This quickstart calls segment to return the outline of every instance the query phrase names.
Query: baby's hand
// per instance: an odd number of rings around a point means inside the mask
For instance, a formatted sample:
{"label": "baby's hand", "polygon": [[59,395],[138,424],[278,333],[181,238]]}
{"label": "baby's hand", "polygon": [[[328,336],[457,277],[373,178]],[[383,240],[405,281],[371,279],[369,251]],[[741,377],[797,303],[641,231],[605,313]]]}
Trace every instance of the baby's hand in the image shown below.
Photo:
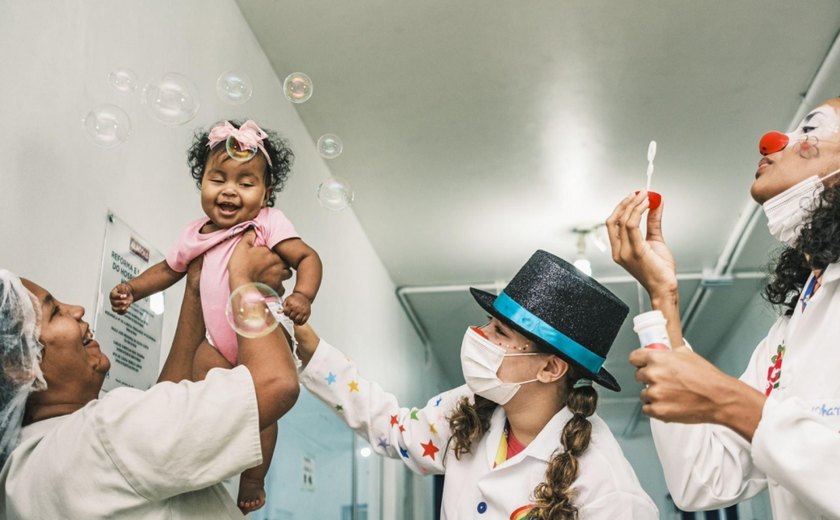
{"label": "baby's hand", "polygon": [[297,292],[294,292],[285,299],[283,312],[297,325],[301,325],[305,324],[309,317],[311,312],[311,302],[307,297]]}
{"label": "baby's hand", "polygon": [[128,283],[120,283],[112,289],[109,296],[112,308],[112,310],[118,314],[125,314],[128,310],[130,306],[134,301],[133,289]]}

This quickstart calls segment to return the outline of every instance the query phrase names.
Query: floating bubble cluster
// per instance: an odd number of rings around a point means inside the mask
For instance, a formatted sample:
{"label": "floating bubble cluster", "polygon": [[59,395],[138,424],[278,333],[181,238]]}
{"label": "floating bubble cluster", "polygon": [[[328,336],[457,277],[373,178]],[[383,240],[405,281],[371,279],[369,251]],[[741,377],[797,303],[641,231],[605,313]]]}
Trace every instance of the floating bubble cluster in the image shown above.
{"label": "floating bubble cluster", "polygon": [[312,96],[313,90],[313,85],[311,80],[305,73],[295,72],[287,76],[284,81],[284,93],[288,100],[294,103],[304,103]]}
{"label": "floating bubble cluster", "polygon": [[172,126],[185,124],[191,120],[197,115],[200,105],[199,93],[195,85],[186,77],[180,74],[171,72],[164,74],[161,78],[151,81],[143,88],[142,103],[151,117],[161,123]]}
{"label": "floating bubble cluster", "polygon": [[332,211],[340,211],[345,209],[352,204],[354,197],[353,189],[347,181],[338,177],[332,176],[323,181],[317,188],[317,197],[321,206]]}
{"label": "floating bubble cluster", "polygon": [[279,324],[275,316],[282,311],[282,302],[276,291],[267,285],[260,283],[249,283],[239,287],[232,292],[226,307],[226,315],[228,322],[235,332],[241,336],[249,338],[256,338],[264,336],[275,330]]}
{"label": "floating bubble cluster", "polygon": [[83,123],[89,136],[98,145],[107,148],[112,148],[126,141],[131,133],[131,122],[129,117],[124,110],[115,105],[109,104],[95,106],[83,119]]}
{"label": "floating bubble cluster", "polygon": [[343,144],[340,138],[334,134],[324,134],[318,139],[317,146],[318,151],[321,156],[327,159],[333,159],[339,156],[342,152],[343,148]]}
{"label": "floating bubble cluster", "polygon": [[137,89],[138,81],[136,74],[132,70],[125,68],[117,68],[108,73],[107,80],[108,82],[116,91],[124,94],[128,94],[133,92]]}
{"label": "floating bubble cluster", "polygon": [[216,90],[219,97],[224,101],[233,105],[239,105],[248,101],[251,97],[253,92],[253,88],[251,80],[246,74],[238,71],[228,71],[220,75],[216,83]]}

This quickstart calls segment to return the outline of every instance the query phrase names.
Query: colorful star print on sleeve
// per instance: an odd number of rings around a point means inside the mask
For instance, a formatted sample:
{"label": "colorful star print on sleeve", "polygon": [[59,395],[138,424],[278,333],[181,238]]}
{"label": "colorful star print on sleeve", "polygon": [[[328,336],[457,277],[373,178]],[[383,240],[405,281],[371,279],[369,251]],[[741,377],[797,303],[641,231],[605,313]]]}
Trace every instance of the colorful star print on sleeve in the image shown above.
{"label": "colorful star print on sleeve", "polygon": [[435,396],[422,408],[401,408],[395,396],[385,391],[377,384],[361,377],[355,364],[336,349],[322,340],[312,359],[299,377],[306,388],[330,407],[348,426],[367,440],[378,454],[400,459],[413,471],[423,474],[444,473],[444,457],[450,434],[447,418],[461,397],[472,395],[465,386]]}

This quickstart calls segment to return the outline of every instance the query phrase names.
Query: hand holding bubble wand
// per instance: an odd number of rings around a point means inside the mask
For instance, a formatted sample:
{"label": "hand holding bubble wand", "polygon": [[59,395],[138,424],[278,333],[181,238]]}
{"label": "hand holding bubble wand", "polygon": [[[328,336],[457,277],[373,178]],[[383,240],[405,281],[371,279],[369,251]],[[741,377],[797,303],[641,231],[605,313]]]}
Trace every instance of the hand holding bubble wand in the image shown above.
{"label": "hand holding bubble wand", "polygon": [[[641,348],[668,351],[672,349],[666,327],[667,322],[662,312],[658,310],[653,310],[634,316],[634,331],[638,334]],[[649,208],[651,211],[657,209],[661,203],[661,194],[650,191],[651,181],[654,170],[654,161],[657,150],[657,144],[655,140],[651,140],[648,147],[647,156],[648,164],[646,172],[646,190],[650,204]],[[640,304],[638,308],[642,309],[641,297],[642,286],[637,281],[637,286],[640,291]]]}

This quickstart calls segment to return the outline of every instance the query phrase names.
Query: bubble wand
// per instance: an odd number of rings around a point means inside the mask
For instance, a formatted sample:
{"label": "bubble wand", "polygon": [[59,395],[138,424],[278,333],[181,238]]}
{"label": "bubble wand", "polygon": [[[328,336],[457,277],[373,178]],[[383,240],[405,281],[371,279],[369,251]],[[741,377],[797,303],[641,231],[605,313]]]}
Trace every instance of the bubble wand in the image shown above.
{"label": "bubble wand", "polygon": [[654,169],[654,165],[653,162],[656,155],[657,148],[657,144],[655,140],[651,140],[648,147],[647,156],[648,163],[646,175],[647,177],[646,191],[650,192],[651,181]]}
{"label": "bubble wand", "polygon": [[[650,204],[649,209],[654,210],[660,206],[662,198],[660,194],[656,192],[650,191],[651,181],[654,169],[654,165],[653,163],[657,149],[657,144],[655,140],[651,140],[649,144],[647,155],[648,162],[647,171],[647,181],[646,190]],[[636,191],[636,195],[640,192]]]}

